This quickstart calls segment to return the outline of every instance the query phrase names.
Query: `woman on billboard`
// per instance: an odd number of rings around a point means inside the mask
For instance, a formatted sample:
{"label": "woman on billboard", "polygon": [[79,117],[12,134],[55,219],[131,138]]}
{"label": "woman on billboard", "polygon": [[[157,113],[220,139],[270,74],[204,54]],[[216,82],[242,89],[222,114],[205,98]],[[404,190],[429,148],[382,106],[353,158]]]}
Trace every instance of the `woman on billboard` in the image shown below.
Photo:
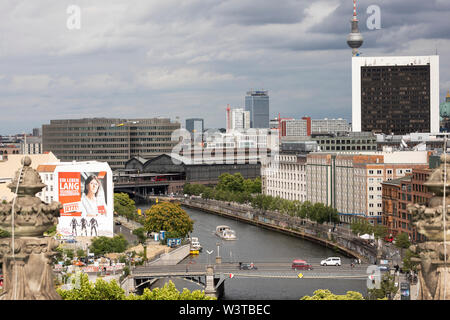
{"label": "woman on billboard", "polygon": [[101,184],[99,180],[96,175],[91,175],[85,180],[85,185],[84,192],[81,199],[82,208],[83,216],[94,217],[100,215],[106,215],[106,205],[103,192],[101,192]]}

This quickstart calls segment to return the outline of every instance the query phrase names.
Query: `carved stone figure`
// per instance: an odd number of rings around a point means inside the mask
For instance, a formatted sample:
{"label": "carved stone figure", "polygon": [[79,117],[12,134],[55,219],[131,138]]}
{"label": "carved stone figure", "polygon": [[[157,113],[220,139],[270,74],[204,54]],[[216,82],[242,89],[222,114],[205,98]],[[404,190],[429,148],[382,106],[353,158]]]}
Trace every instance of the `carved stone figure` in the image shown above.
{"label": "carved stone figure", "polygon": [[54,288],[53,279],[53,273],[51,264],[58,242],[51,237],[43,237],[43,233],[56,223],[62,205],[54,201],[49,204],[44,203],[34,195],[45,187],[37,171],[30,167],[31,159],[27,156],[22,160],[23,169],[17,171],[14,180],[7,186],[15,193],[17,189],[17,200],[4,204],[0,204],[0,229],[10,233],[11,237],[0,239],[0,257],[3,262],[4,286],[0,299],[7,300],[52,300],[61,299]]}
{"label": "carved stone figure", "polygon": [[[419,255],[419,258],[411,258],[412,261],[418,263],[418,276],[420,289],[418,299],[429,300],[445,300],[450,299],[450,269],[445,266],[445,259],[448,263],[450,246],[450,231],[448,225],[450,221],[450,192],[449,188],[450,184],[450,164],[443,164],[450,161],[450,155],[445,162],[444,153],[441,157],[441,166],[434,171],[430,176],[429,180],[424,184],[435,194],[429,201],[428,206],[418,205],[419,204],[408,205],[408,211],[413,214],[413,222],[417,228],[418,232],[426,236],[427,241],[410,247],[411,251]],[[444,213],[443,207],[444,203],[444,180],[446,188],[445,201],[446,212]],[[446,246],[444,248],[444,218],[443,214],[445,214],[446,226],[445,231],[445,242]]]}

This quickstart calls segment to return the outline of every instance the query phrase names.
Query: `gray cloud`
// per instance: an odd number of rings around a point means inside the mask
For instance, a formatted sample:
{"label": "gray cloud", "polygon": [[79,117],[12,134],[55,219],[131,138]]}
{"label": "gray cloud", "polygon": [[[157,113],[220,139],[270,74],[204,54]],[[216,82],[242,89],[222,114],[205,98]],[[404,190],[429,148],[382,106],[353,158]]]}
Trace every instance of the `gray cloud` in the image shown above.
{"label": "gray cloud", "polygon": [[[280,113],[284,116],[342,117],[351,120],[351,97],[350,51],[345,42],[350,29],[353,2],[341,0],[281,0],[277,1],[231,0],[214,1],[198,0],[131,1],[111,0],[65,0],[61,1],[41,0],[4,0],[0,14],[0,110],[0,134],[28,131],[54,119],[96,116],[115,117],[144,117],[165,116],[173,118],[204,117],[207,127],[223,127],[225,123],[225,108],[227,104],[243,107],[245,92],[250,89],[264,88],[269,90],[272,116]],[[438,48],[441,59],[441,97],[445,96],[449,80],[450,42],[448,30],[449,2],[444,0],[425,1],[421,0],[359,0],[358,7],[360,25],[365,41],[361,50],[364,55],[416,55],[431,54]],[[365,24],[368,17],[365,9],[372,4],[380,5],[382,30],[369,31]],[[81,8],[81,30],[67,30],[67,7],[73,3]]]}

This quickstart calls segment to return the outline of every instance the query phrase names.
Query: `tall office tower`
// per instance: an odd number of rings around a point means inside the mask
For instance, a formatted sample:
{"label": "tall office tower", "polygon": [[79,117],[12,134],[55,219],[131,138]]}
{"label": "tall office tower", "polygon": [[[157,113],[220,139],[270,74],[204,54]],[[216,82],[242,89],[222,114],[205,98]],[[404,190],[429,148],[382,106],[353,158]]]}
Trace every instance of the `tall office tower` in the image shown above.
{"label": "tall office tower", "polygon": [[269,124],[270,120],[269,115],[269,98],[268,91],[252,91],[247,92],[245,99],[245,110],[250,112],[250,128],[269,128]]}
{"label": "tall office tower", "polygon": [[439,132],[439,56],[434,55],[430,56],[408,56],[378,57],[352,57],[352,129],[357,132],[364,131],[371,131],[399,135],[415,132]]}
{"label": "tall office tower", "polygon": [[50,124],[42,125],[42,135],[43,151],[51,151],[62,161],[86,161],[93,160],[107,162],[113,170],[124,168],[126,162],[133,157],[138,156],[146,158],[152,158],[165,153],[171,153],[178,142],[170,140],[173,131],[180,128],[180,123],[171,121],[166,118],[136,119],[104,118],[86,118],[84,119],[50,120]]}
{"label": "tall office tower", "polygon": [[250,112],[246,111],[242,108],[238,108],[232,109],[227,108],[227,131],[231,130],[248,129],[250,128]]}
{"label": "tall office tower", "polygon": [[359,53],[357,49],[363,44],[363,38],[360,32],[359,32],[357,15],[356,10],[356,0],[353,0],[353,17],[351,21],[351,33],[348,34],[347,39],[347,43],[352,49],[352,55],[355,56],[359,56]]}
{"label": "tall office tower", "polygon": [[190,132],[193,141],[203,141],[204,124],[204,120],[200,118],[189,118],[191,119],[186,119],[186,130]]}

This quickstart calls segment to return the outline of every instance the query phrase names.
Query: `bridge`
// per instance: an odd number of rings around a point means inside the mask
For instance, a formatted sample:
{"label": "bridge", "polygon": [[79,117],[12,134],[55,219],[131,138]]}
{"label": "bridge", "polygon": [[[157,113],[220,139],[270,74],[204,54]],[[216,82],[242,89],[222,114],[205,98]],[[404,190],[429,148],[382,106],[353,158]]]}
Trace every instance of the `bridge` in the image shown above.
{"label": "bridge", "polygon": [[133,272],[134,287],[138,293],[142,293],[143,289],[150,286],[155,280],[162,278],[182,278],[195,283],[203,287],[206,295],[219,298],[223,296],[224,290],[224,283],[226,279],[247,278],[281,278],[294,279],[300,282],[304,279],[356,279],[367,280],[370,274],[366,271],[370,264],[363,264],[352,267],[350,265],[334,266],[320,266],[320,264],[313,264],[313,270],[292,270],[291,263],[285,262],[255,262],[256,270],[239,270],[239,263],[233,263],[229,262],[218,264],[201,264],[203,263],[194,264],[158,265],[137,267]]}

